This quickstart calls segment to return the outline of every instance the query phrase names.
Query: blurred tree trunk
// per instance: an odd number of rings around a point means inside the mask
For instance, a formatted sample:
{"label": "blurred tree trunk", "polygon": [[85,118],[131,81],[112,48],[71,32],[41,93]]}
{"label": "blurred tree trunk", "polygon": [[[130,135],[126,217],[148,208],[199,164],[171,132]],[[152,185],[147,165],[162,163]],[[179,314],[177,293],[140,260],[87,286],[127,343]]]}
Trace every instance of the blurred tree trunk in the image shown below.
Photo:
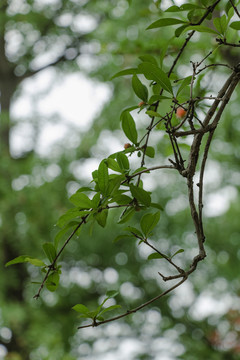
{"label": "blurred tree trunk", "polygon": [[[14,167],[16,160],[11,158],[10,149],[10,138],[11,126],[10,111],[11,101],[18,85],[19,81],[14,72],[14,67],[7,59],[5,51],[5,47],[4,32],[2,32],[0,39],[0,103],[1,107],[0,116],[0,148],[1,160],[0,164],[1,174],[1,186],[0,193],[1,197],[0,210],[1,219],[3,223],[1,237],[1,259],[2,267],[9,260],[18,256],[18,236],[15,224],[15,216],[18,210],[17,200],[13,193],[12,186],[12,182],[14,178]],[[2,301],[5,303],[15,302],[20,303],[24,301],[23,296],[24,283],[28,272],[23,267],[17,272],[10,268],[7,275],[4,279],[4,293],[1,294]],[[22,359],[29,359],[29,350],[26,343],[24,346],[22,328],[23,324],[20,324],[12,319],[12,338],[10,342],[4,345],[7,347],[9,354],[16,354],[20,355]]]}
{"label": "blurred tree trunk", "polygon": [[3,156],[10,156],[10,130],[11,126],[10,117],[10,110],[11,100],[19,82],[17,78],[14,73],[14,69],[12,65],[8,61],[5,52],[5,47],[4,32],[0,38],[0,102],[1,106],[0,121],[0,151]]}

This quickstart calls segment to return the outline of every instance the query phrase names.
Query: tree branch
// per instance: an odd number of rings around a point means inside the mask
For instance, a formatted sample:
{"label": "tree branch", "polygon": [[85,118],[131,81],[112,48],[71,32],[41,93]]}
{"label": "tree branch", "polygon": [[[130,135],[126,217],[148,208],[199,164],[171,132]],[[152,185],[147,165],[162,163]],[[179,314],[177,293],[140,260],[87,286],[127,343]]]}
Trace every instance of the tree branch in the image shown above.
{"label": "tree branch", "polygon": [[90,327],[95,327],[107,323],[118,320],[122,318],[130,315],[140,310],[154,302],[166,295],[178,287],[182,284],[187,280],[187,277],[184,277],[181,281],[176,284],[162,293],[141,305],[118,316],[113,317],[109,319],[97,322],[95,320],[92,324],[84,325],[77,328],[80,329]]}

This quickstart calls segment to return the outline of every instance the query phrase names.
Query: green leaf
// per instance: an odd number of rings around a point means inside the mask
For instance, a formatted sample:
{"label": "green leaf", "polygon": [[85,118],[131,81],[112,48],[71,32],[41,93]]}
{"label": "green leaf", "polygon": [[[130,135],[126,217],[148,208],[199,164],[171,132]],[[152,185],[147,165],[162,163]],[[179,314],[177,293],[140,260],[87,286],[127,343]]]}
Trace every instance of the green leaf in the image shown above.
{"label": "green leaf", "polygon": [[95,190],[89,187],[82,187],[78,189],[77,192],[82,192],[91,191],[91,192]]}
{"label": "green leaf", "polygon": [[151,197],[149,193],[143,189],[138,187],[131,184],[130,185],[130,190],[134,198],[136,198],[139,202],[148,207],[151,203]]}
{"label": "green leaf", "polygon": [[158,223],[160,219],[160,213],[159,211],[153,214],[145,214],[142,218],[140,222],[140,225],[143,232],[146,237],[147,237],[150,232],[155,228]]}
{"label": "green leaf", "polygon": [[83,313],[80,315],[78,316],[81,318],[92,319],[96,319],[97,313],[97,311],[90,311],[87,313]]}
{"label": "green leaf", "polygon": [[5,264],[6,267],[12,265],[20,263],[23,263],[28,262],[28,261],[30,257],[27,255],[23,255],[19,256],[10,261]]}
{"label": "green leaf", "polygon": [[181,83],[180,87],[178,89],[176,97],[177,97],[184,88],[190,84],[192,80],[192,76],[187,76],[189,77],[184,78],[182,82]]}
{"label": "green leaf", "polygon": [[146,113],[148,115],[151,117],[162,117],[159,113],[152,110],[147,110]]}
{"label": "green leaf", "polygon": [[99,225],[104,228],[106,225],[108,213],[108,212],[107,208],[106,210],[102,210],[102,211],[96,214],[96,219]]}
{"label": "green leaf", "polygon": [[42,246],[45,253],[51,264],[55,259],[57,254],[56,251],[55,247],[52,243],[48,242],[47,242],[42,245]]}
{"label": "green leaf", "polygon": [[[234,15],[234,11],[233,7],[230,7],[228,11],[228,18],[227,23],[229,23],[229,22]],[[229,2],[230,6],[231,6],[231,5]]]}
{"label": "green leaf", "polygon": [[117,296],[119,293],[119,291],[113,290],[108,290],[106,293],[107,298],[110,299],[108,298],[113,298]]}
{"label": "green leaf", "polygon": [[137,137],[138,137],[135,123],[133,118],[130,114],[130,113],[125,111],[125,112],[122,113],[121,118],[122,124],[122,128],[124,132],[128,139],[134,143],[136,146],[137,142]]}
{"label": "green leaf", "polygon": [[97,209],[99,205],[100,201],[101,194],[99,192],[95,194],[92,200],[91,199],[93,209]]}
{"label": "green leaf", "polygon": [[163,211],[164,210],[162,206],[160,204],[156,203],[151,203],[151,207],[153,207]]}
{"label": "green leaf", "polygon": [[171,99],[171,97],[169,97],[161,95],[152,95],[148,101],[149,104],[152,104],[158,101],[167,99]]}
{"label": "green leaf", "polygon": [[114,171],[119,172],[121,173],[122,171],[119,165],[114,159],[110,158],[107,159],[107,164],[110,169]]}
{"label": "green leaf", "polygon": [[176,255],[180,253],[184,252],[184,249],[180,249],[174,253],[171,257],[171,259]]}
{"label": "green leaf", "polygon": [[115,238],[114,238],[113,242],[115,243],[119,241],[120,240],[124,240],[122,239],[126,240],[124,239],[130,239],[128,238],[134,239],[134,236],[133,235],[121,234],[119,235]]}
{"label": "green leaf", "polygon": [[120,119],[120,121],[124,112],[129,112],[129,113],[134,110],[139,108],[139,106],[137,105],[133,106],[132,106],[124,109],[121,114]]}
{"label": "green leaf", "polygon": [[81,304],[78,304],[74,306],[73,305],[72,309],[79,313],[84,314],[88,314],[90,311],[89,310],[85,305]]}
{"label": "green leaf", "polygon": [[[108,307],[103,309],[99,314],[100,315],[102,315],[107,312],[117,309],[117,308],[121,308],[121,305],[112,305]],[[97,318],[99,319],[98,316]]]}
{"label": "green leaf", "polygon": [[92,173],[92,177],[94,181],[96,181],[98,177],[98,170],[94,170]]}
{"label": "green leaf", "polygon": [[180,7],[179,7],[175,5],[171,6],[167,9],[166,8],[165,12],[177,12],[181,11]]}
{"label": "green leaf", "polygon": [[187,25],[183,25],[179,27],[175,30],[175,36],[178,37],[182,34],[182,32],[188,27],[188,23]]}
{"label": "green leaf", "polygon": [[30,258],[29,257],[28,262],[35,266],[40,267],[44,266],[45,267],[46,265],[43,261],[35,258]]}
{"label": "green leaf", "polygon": [[167,256],[164,256],[158,253],[153,253],[148,256],[148,260],[157,259],[167,258]]}
{"label": "green leaf", "polygon": [[116,74],[111,77],[111,80],[118,77],[127,75],[131,75],[138,74],[140,73],[138,69],[136,68],[128,68],[130,69],[126,69],[116,73]]}
{"label": "green leaf", "polygon": [[123,175],[116,175],[116,177],[112,179],[110,179],[108,187],[107,194],[109,196],[114,196],[114,195],[118,190],[122,182],[125,178],[125,176]]}
{"label": "green leaf", "polygon": [[129,225],[126,229],[125,227],[125,230],[133,234],[139,236],[137,237],[143,238],[143,233],[142,235],[141,231],[134,227],[130,226]]}
{"label": "green leaf", "polygon": [[82,209],[90,209],[94,206],[92,206],[92,202],[88,197],[87,195],[81,192],[77,192],[71,196],[69,200],[76,206]]}
{"label": "green leaf", "polygon": [[129,196],[122,194],[118,194],[120,195],[117,195],[112,198],[113,202],[117,202],[116,203],[121,205],[125,205],[129,204],[132,200]]}
{"label": "green leaf", "polygon": [[145,153],[148,157],[153,158],[154,158],[155,154],[155,149],[153,147],[149,146],[146,148],[146,152]]}
{"label": "green leaf", "polygon": [[139,59],[143,62],[148,62],[156,65],[157,67],[158,65],[157,61],[154,56],[150,55],[142,55],[144,56],[140,56]]}
{"label": "green leaf", "polygon": [[26,263],[28,262],[32,264],[32,265],[39,266],[46,266],[46,264],[42,261],[41,260],[32,258],[27,255],[21,255],[6,263],[5,266],[8,267],[8,266],[20,263]]}
{"label": "green leaf", "polygon": [[122,169],[123,171],[128,170],[129,170],[129,162],[128,157],[122,152],[118,152],[116,158],[117,158],[117,162],[121,170]]}
{"label": "green leaf", "polygon": [[109,179],[108,172],[108,168],[106,164],[105,160],[102,160],[99,165],[98,170],[98,184],[99,188],[103,195],[106,195],[108,186]]}
{"label": "green leaf", "polygon": [[215,34],[219,35],[220,34],[216,31],[208,27],[207,27],[200,25],[193,25],[191,26],[187,26],[185,30],[183,31],[185,32],[191,30],[192,30],[205,33],[211,33],[217,35]]}
{"label": "green leaf", "polygon": [[234,21],[236,22],[232,22],[230,25],[231,28],[236,30],[240,30],[240,21]]}
{"label": "green leaf", "polygon": [[213,21],[215,27],[220,34],[224,35],[226,31],[227,27],[227,20],[226,15],[221,16],[223,17],[218,18],[214,18]]}
{"label": "green leaf", "polygon": [[132,153],[136,151],[136,150],[135,146],[129,146],[131,147],[127,147],[124,151],[125,154],[130,153]]}
{"label": "green leaf", "polygon": [[202,7],[198,5],[192,4],[184,4],[179,7],[174,5],[170,7],[166,10],[164,11],[167,12],[174,12],[185,11],[197,9],[202,9]]}
{"label": "green leaf", "polygon": [[118,224],[122,224],[130,220],[135,213],[135,209],[132,207],[129,209],[128,209],[125,211],[124,212],[120,217],[119,222],[118,220]]}
{"label": "green leaf", "polygon": [[[137,168],[137,169],[133,171],[132,175],[137,173],[143,170],[146,170],[148,168],[144,167],[139,167],[141,168]],[[149,171],[146,171],[146,173],[149,173]]]}
{"label": "green leaf", "polygon": [[158,28],[167,26],[171,26],[173,25],[186,23],[187,22],[179,19],[173,18],[164,18],[156,21],[146,28],[148,29],[146,30],[151,29]]}
{"label": "green leaf", "polygon": [[167,75],[158,67],[156,65],[145,62],[140,64],[139,63],[139,68],[147,79],[156,81],[160,86],[168,92],[172,94],[173,93],[171,83]]}
{"label": "green leaf", "polygon": [[61,228],[67,223],[71,220],[77,218],[77,217],[81,217],[89,213],[89,211],[82,211],[76,208],[72,208],[70,209],[58,219],[57,226]]}
{"label": "green leaf", "polygon": [[80,223],[77,221],[73,221],[69,223],[62,229],[57,233],[54,239],[54,245],[56,249],[57,249],[59,242],[61,239],[66,233],[70,228],[75,227]]}
{"label": "green leaf", "polygon": [[[201,10],[195,9],[193,9],[188,12],[187,17],[190,23],[189,25],[194,24],[192,25],[196,24],[199,24],[199,22],[204,12]],[[210,12],[207,16],[208,20],[210,20],[212,15]]]}
{"label": "green leaf", "polygon": [[195,4],[191,4],[185,3],[187,4],[182,4],[180,7],[180,9],[181,11],[185,11],[197,9],[204,9],[203,7]]}
{"label": "green leaf", "polygon": [[56,271],[55,271],[49,275],[47,280],[46,282],[46,286],[49,291],[54,292],[57,288],[59,283],[59,279],[60,277],[58,272]]}
{"label": "green leaf", "polygon": [[136,95],[145,102],[147,102],[148,98],[148,90],[146,86],[142,84],[137,75],[133,75],[132,80],[132,87]]}
{"label": "green leaf", "polygon": [[118,295],[119,292],[115,290],[109,290],[108,292],[107,290],[106,296],[102,302],[98,307],[96,310],[96,315],[98,315],[102,313],[101,310],[104,304],[105,304],[108,299],[113,298]]}

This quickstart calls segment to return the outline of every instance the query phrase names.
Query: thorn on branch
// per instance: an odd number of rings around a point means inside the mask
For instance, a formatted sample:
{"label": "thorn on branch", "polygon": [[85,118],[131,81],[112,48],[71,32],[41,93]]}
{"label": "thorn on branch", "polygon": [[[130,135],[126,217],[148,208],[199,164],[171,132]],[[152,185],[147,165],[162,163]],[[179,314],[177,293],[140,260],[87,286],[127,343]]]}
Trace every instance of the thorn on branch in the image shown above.
{"label": "thorn on branch", "polygon": [[173,160],[169,158],[170,159],[168,159],[171,164],[173,164],[173,165],[177,170],[177,165]]}
{"label": "thorn on branch", "polygon": [[166,277],[162,274],[159,272],[157,273],[162,277],[163,281],[167,282],[165,281],[167,281],[167,277]]}

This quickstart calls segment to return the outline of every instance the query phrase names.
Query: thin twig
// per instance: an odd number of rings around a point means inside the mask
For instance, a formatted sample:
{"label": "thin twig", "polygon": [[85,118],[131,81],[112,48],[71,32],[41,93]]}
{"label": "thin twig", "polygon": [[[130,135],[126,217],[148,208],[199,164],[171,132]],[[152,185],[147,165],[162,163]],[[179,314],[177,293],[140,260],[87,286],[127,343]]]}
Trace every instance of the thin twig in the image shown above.
{"label": "thin twig", "polygon": [[49,265],[48,270],[42,282],[36,295],[34,295],[34,298],[38,299],[43,288],[45,283],[47,280],[50,273],[55,267],[55,265],[59,257],[63,251],[64,249],[75,234],[82,225],[83,224],[85,223],[87,218],[90,215],[88,214],[83,217],[81,222],[79,223],[66,240],[63,245],[61,249],[60,249],[52,263]]}
{"label": "thin twig", "polygon": [[[168,76],[170,76],[174,68],[183,52],[188,43],[194,34],[195,32],[195,30],[191,31],[186,39],[179,52],[170,69],[168,73]],[[200,20],[195,24],[193,25],[201,25],[202,23],[207,17],[213,11],[217,5],[221,0],[217,0],[213,5],[209,6],[207,10]]]}
{"label": "thin twig", "polygon": [[217,63],[219,64],[212,64],[206,65],[202,68],[197,71],[196,74],[197,75],[201,72],[205,70],[206,69],[210,68],[211,67],[216,67],[220,66],[225,67],[229,69],[233,70],[233,67],[229,66],[231,65],[225,64]]}
{"label": "thin twig", "polygon": [[155,247],[150,243],[149,242],[146,238],[144,241],[145,244],[151,248],[157,253],[160,255],[174,267],[175,267],[177,271],[181,274],[182,274],[182,277],[185,273],[183,269],[182,269],[174,263],[171,259],[171,258],[168,257],[161,252]]}
{"label": "thin twig", "polygon": [[216,40],[220,45],[224,45],[234,47],[240,47],[240,43],[236,44],[237,43],[230,43],[226,41],[226,39],[217,38]]}
{"label": "thin twig", "polygon": [[[170,165],[159,165],[161,166],[156,166],[145,169],[138,172],[134,174],[128,176],[129,178],[133,178],[141,174],[156,170],[163,169],[177,169],[174,166]],[[126,181],[125,179],[122,183],[126,182]]]}
{"label": "thin twig", "polygon": [[176,284],[162,293],[137,307],[131,310],[129,310],[123,314],[113,317],[109,319],[97,322],[96,321],[91,324],[80,326],[77,328],[79,329],[91,327],[95,327],[100,325],[114,321],[130,315],[131,314],[135,313],[145,307],[156,301],[162,297],[166,295],[171,292],[182,284],[187,280],[187,277],[184,277],[181,281]]}
{"label": "thin twig", "polygon": [[233,8],[234,8],[235,11],[239,18],[240,18],[240,14],[236,6],[235,6],[233,1],[231,0],[230,1],[231,3]]}

